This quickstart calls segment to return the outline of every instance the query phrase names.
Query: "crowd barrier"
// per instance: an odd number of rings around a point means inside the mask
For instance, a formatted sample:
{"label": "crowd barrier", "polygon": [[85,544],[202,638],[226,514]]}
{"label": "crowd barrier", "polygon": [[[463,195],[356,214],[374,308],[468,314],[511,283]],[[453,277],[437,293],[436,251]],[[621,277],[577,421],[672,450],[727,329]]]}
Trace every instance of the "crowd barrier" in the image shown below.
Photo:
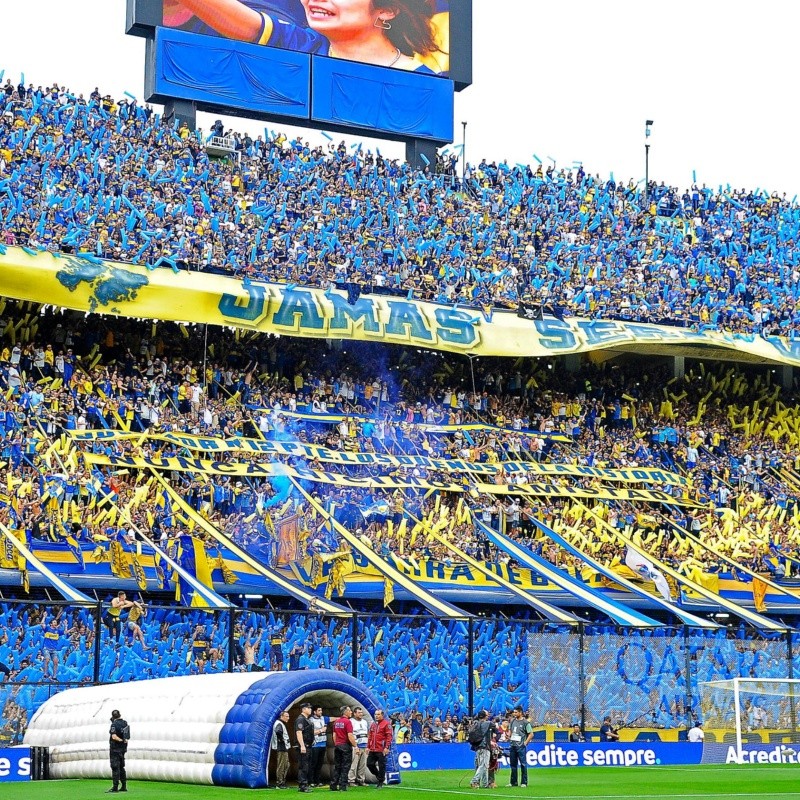
{"label": "crowd barrier", "polygon": [[[700,764],[704,747],[700,744],[655,742],[651,743],[618,743],[614,744],[590,743],[544,743],[534,742],[526,749],[526,763],[529,768],[550,767],[623,766],[621,767],[691,764]],[[426,744],[400,746],[397,751],[398,763],[402,770],[470,770],[474,768],[474,754],[468,744],[461,743],[449,746]],[[499,760],[500,769],[509,767],[508,756],[504,755]]]}
{"label": "crowd barrier", "polygon": [[[531,743],[526,750],[526,763],[529,768],[572,767],[634,767],[711,764],[800,764],[796,749],[784,744],[743,744],[741,755],[734,743],[720,744],[654,741],[626,743]],[[432,770],[458,770],[471,771],[474,767],[474,754],[469,746],[463,743],[448,746],[425,744],[401,746],[397,749],[398,764],[401,770],[409,771]],[[499,769],[506,769],[510,766],[508,756],[504,754],[499,760]]]}
{"label": "crowd barrier", "polygon": [[[107,604],[86,607],[61,603],[0,602],[0,746],[20,744],[30,715],[54,692],[70,686],[212,672],[324,668],[344,671],[362,680],[380,699],[389,714],[408,715],[413,709],[432,716],[471,714],[482,708],[499,714],[518,704],[528,707],[538,740],[558,738],[554,733],[578,721],[585,728],[598,727],[605,713],[625,722],[627,731],[685,729],[692,715],[703,715],[699,686],[702,682],[737,677],[790,678],[800,673],[800,633],[792,631],[765,633],[746,628],[703,630],[686,627],[639,629],[584,623],[574,625],[478,617],[462,619],[356,613],[343,617],[256,608],[216,611],[178,607],[148,607],[144,617],[115,626]],[[763,728],[795,728],[794,707],[783,697],[763,697],[759,703],[768,716]]]}
{"label": "crowd barrier", "polygon": [[[698,744],[653,741],[609,744],[595,743],[553,743],[533,742],[526,750],[525,760],[528,768],[577,767],[634,767],[712,764],[800,764],[796,749],[785,744],[744,744],[740,753],[734,744]],[[397,763],[401,771],[454,770],[472,771],[474,767],[474,754],[467,743],[449,745],[433,744],[399,745],[396,750]],[[18,782],[47,779],[47,748],[0,748],[0,782]],[[508,755],[504,753],[499,759],[499,769],[504,770],[510,766]]]}

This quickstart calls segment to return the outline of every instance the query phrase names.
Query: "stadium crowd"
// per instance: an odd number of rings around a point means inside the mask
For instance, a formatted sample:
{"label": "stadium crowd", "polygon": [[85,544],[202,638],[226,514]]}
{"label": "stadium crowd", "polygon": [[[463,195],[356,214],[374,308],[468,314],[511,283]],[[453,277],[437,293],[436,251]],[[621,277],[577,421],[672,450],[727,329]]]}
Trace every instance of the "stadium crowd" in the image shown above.
{"label": "stadium crowd", "polygon": [[[650,485],[699,508],[664,512],[624,502],[591,504],[610,527],[624,529],[689,578],[732,571],[731,566],[704,545],[758,572],[791,578],[800,563],[800,422],[796,392],[780,389],[768,369],[695,366],[680,380],[654,364],[585,365],[569,373],[561,362],[527,364],[480,358],[474,365],[370,344],[329,345],[322,359],[319,344],[160,323],[99,319],[8,301],[3,304],[0,362],[0,457],[6,463],[0,522],[31,543],[68,542],[73,551],[108,560],[112,542],[131,548],[146,529],[170,549],[203,537],[154,485],[141,490],[136,474],[87,465],[80,454],[170,456],[186,452],[175,444],[148,438],[100,440],[72,448],[63,434],[91,429],[298,441],[337,451],[455,458],[490,465],[511,461],[529,468],[493,476],[507,484],[532,480],[539,463],[665,468],[686,481]],[[797,321],[799,205],[767,193],[651,185],[646,206],[640,188],[585,173],[480,162],[459,183],[451,159],[423,172],[343,144],[320,147],[272,134],[254,139],[229,132],[237,157],[221,161],[208,156],[201,133],[170,124],[130,99],[118,103],[96,90],[86,97],[58,88],[13,87],[9,81],[0,95],[0,243],[200,270],[287,283],[402,294],[443,303],[515,308],[520,302],[580,316],[644,320],[753,334],[794,333]],[[0,743],[17,743],[31,713],[56,685],[227,670],[328,668],[352,670],[352,631],[346,623],[308,616],[244,610],[228,643],[226,626],[193,609],[147,607],[143,600],[128,605],[122,625],[98,632],[89,610],[10,604],[0,606]],[[475,705],[499,714],[523,701],[539,724],[570,725],[580,691],[575,634],[501,620],[481,620],[473,643],[476,671],[467,676],[467,623],[364,615],[358,620],[359,676],[378,691],[396,722],[396,740],[463,740],[468,683],[475,686]],[[538,534],[534,518],[570,534],[586,513],[565,498],[502,498],[473,490],[467,503],[418,491],[312,488],[340,522],[383,556],[453,563],[453,551],[411,520],[444,521],[443,537],[473,558],[510,562],[474,529],[475,515],[576,574],[584,564]],[[665,630],[624,635],[600,624],[588,632],[597,655],[585,702],[594,715],[646,710],[651,724],[670,726],[686,717],[692,680],[784,674],[786,644],[697,631],[690,635],[691,677],[684,674],[684,637]],[[284,480],[173,473],[169,481],[197,512],[270,565],[278,565],[277,527],[289,516],[299,517],[296,561],[347,563],[350,553],[324,516],[307,509]],[[624,553],[608,532],[586,530],[572,542],[622,570]],[[218,459],[322,466],[315,460],[235,453]],[[452,481],[449,472],[423,467],[395,469],[394,476]],[[556,487],[600,486],[593,477],[547,477]],[[347,467],[357,477],[379,474],[375,467]],[[631,641],[646,635],[650,662]],[[100,648],[100,674],[94,672],[93,649]]]}
{"label": "stadium crowd", "polygon": [[[576,631],[523,620],[477,619],[473,642],[475,706],[500,716],[519,703],[529,704],[532,722],[564,729],[576,721],[582,689],[578,666],[582,646],[586,672],[592,676],[585,689],[588,726],[598,725],[606,713],[629,718],[638,717],[645,728],[682,726],[691,704],[696,713],[700,701],[699,682],[742,676],[779,677],[787,670],[785,637],[755,639],[738,632],[692,630],[686,640],[681,630],[624,631],[604,624],[586,625],[584,643]],[[232,644],[234,671],[291,670],[320,667],[352,671],[352,621],[331,620],[315,615],[244,609],[236,612],[233,639],[228,642],[226,613],[141,605],[144,613],[135,620],[144,636],[140,642],[127,622],[117,643],[113,630],[102,628],[97,641],[92,609],[32,603],[0,603],[0,614],[7,624],[0,641],[0,744],[17,744],[33,711],[56,689],[94,681],[94,645],[100,648],[99,679],[104,682],[227,671],[229,648]],[[469,645],[468,622],[358,614],[358,676],[374,689],[397,724],[396,741],[463,741],[468,694],[467,653]],[[784,717],[785,698],[763,698],[759,700],[775,721]],[[793,636],[794,665],[800,658],[800,637]],[[693,673],[685,672],[687,646]]]}
{"label": "stadium crowd", "polygon": [[469,166],[461,186],[450,158],[442,157],[439,170],[414,171],[406,165],[343,143],[318,146],[270,132],[256,138],[214,128],[233,143],[235,158],[221,160],[208,157],[203,134],[167,120],[128,97],[118,102],[96,89],[87,96],[59,87],[13,86],[9,80],[0,95],[0,243],[67,252],[82,251],[105,258],[153,265],[164,264],[284,283],[318,286],[349,285],[360,291],[393,292],[443,303],[516,308],[520,301],[584,317],[620,318],[731,331],[746,335],[780,332],[793,335],[798,322],[800,205],[766,191],[694,186],[684,190],[653,183],[647,195],[636,185],[590,175],[582,167],[570,170],[481,162]]}
{"label": "stadium crowd", "polygon": [[[9,486],[18,503],[3,514],[16,513],[33,538],[49,538],[52,509],[62,507],[79,540],[94,541],[92,497],[125,486],[127,479],[77,465],[67,480],[59,469],[42,470],[38,459],[47,439],[71,431],[102,428],[275,439],[292,438],[334,450],[452,457],[482,463],[521,462],[522,472],[494,475],[495,482],[527,481],[524,463],[559,462],[610,467],[651,466],[680,472],[687,484],[655,484],[654,488],[701,503],[700,511],[648,518],[646,526],[661,548],[679,548],[670,558],[688,554],[687,539],[666,533],[674,523],[753,568],[784,575],[793,573],[797,546],[797,421],[790,395],[771,385],[769,371],[750,379],[733,368],[690,371],[683,381],[672,381],[657,371],[643,378],[635,367],[606,369],[586,366],[576,375],[536,366],[531,374],[506,374],[491,359],[477,365],[474,391],[464,378],[444,371],[436,360],[397,358],[380,349],[351,344],[352,352],[329,351],[324,371],[309,369],[313,355],[307,343],[270,340],[262,350],[248,342],[230,345],[212,333],[204,382],[202,362],[188,358],[200,331],[183,336],[178,326],[145,327],[122,322],[104,331],[72,315],[23,313],[23,306],[8,305],[5,346],[0,354],[0,385],[7,391],[0,414],[3,435],[2,454],[12,469]],[[274,562],[265,510],[273,523],[296,508],[274,479],[207,478],[186,473],[173,478],[193,508],[211,514],[234,539],[262,551],[266,561]],[[335,504],[337,519],[380,549],[398,550],[388,531],[410,513],[419,518],[431,514],[433,500],[415,491],[316,489]],[[508,528],[532,536],[531,517],[550,522],[564,511],[562,498],[499,498],[480,494],[469,503],[482,520],[497,527],[510,515]],[[85,444],[85,449],[107,454],[178,455],[183,448],[157,440],[119,440]],[[449,533],[462,550],[492,560],[499,556],[474,531],[469,515],[455,513]],[[339,543],[321,519],[308,520],[307,554],[335,552]],[[620,507],[609,511],[612,527],[643,521],[642,509]],[[398,475],[451,480],[453,475],[424,468],[398,468]],[[443,545],[419,539],[416,556],[444,559]],[[706,550],[694,549],[704,569],[728,571]],[[485,423],[483,430],[435,430],[430,424]],[[595,478],[558,476],[552,482],[581,486],[599,485]],[[156,532],[167,536],[163,520],[164,510],[154,519]],[[349,468],[353,474],[376,474],[372,467]],[[456,499],[445,495],[440,502],[455,511]],[[19,332],[37,341],[12,342]],[[246,460],[248,456],[227,454],[221,459]],[[322,467],[311,458],[305,466]]]}
{"label": "stadium crowd", "polygon": [[[429,359],[402,359],[378,349],[328,352],[324,371],[316,373],[308,344],[283,340],[260,349],[250,342],[228,342],[212,333],[205,386],[200,362],[188,357],[200,333],[170,325],[148,326],[121,321],[104,331],[78,316],[8,304],[1,361],[3,456],[9,463],[2,521],[37,542],[63,539],[56,521],[67,521],[81,548],[106,548],[109,540],[136,542],[135,529],[116,518],[96,521],[96,494],[116,490],[120,504],[135,491],[127,476],[77,467],[66,479],[43,462],[47,444],[67,431],[90,428],[295,438],[341,450],[455,455],[475,460],[559,461],[611,466],[650,465],[677,470],[689,479],[685,490],[708,505],[699,515],[677,519],[688,530],[698,518],[701,538],[748,564],[781,573],[796,552],[795,496],[787,469],[795,467],[791,432],[783,432],[792,398],[774,390],[765,371],[750,379],[733,368],[691,371],[674,385],[656,371],[644,378],[637,367],[586,367],[574,375],[540,365],[532,374],[510,375],[490,360],[476,365],[474,393],[467,372],[451,374]],[[394,675],[383,690],[387,708],[411,725],[417,714],[462,717],[465,711],[467,633],[463,623],[423,622],[410,629],[407,621],[366,617],[359,631],[359,674],[377,686],[380,676]],[[486,620],[476,640],[476,702],[498,711],[527,700],[529,687],[543,681],[535,702],[544,723],[567,726],[574,714],[568,688],[576,679],[570,633],[535,633],[521,624]],[[0,662],[7,667],[4,724],[7,737],[51,689],[36,685],[92,681],[93,620],[83,612],[46,614],[10,608],[2,616],[10,621],[0,649]],[[102,681],[228,669],[226,625],[208,623],[204,612],[151,608],[146,615],[127,616],[120,641],[103,631]],[[351,633],[347,626],[295,615],[285,620],[280,633],[280,657],[271,640],[279,623],[275,616],[251,611],[236,627],[234,663],[238,669],[326,667],[351,670]],[[273,564],[277,551],[263,512],[269,508],[273,524],[301,507],[268,481],[204,480],[174,474],[171,479],[186,499],[232,537]],[[638,649],[629,647],[617,658],[627,639],[602,626],[604,660],[593,667],[592,708],[613,710],[660,695],[652,719],[666,726],[686,712],[685,679],[666,669],[644,682],[651,667],[634,659]],[[388,530],[397,513],[426,516],[433,504],[411,491],[398,511],[394,494],[339,495],[338,519],[385,553],[399,551]],[[583,565],[535,535],[528,521],[532,516],[555,526],[576,511],[566,500],[522,500],[516,524],[514,501],[476,497],[475,510],[498,526],[505,517],[508,531],[560,565],[579,571]],[[697,632],[692,653],[706,678],[779,673],[785,665],[777,649],[764,659],[754,654],[751,640]],[[640,526],[646,536],[662,537],[655,547],[684,548],[685,538],[669,536],[666,517],[657,525],[642,508],[609,507],[609,524]],[[304,513],[306,552],[313,557],[339,553],[343,544],[320,519]],[[782,531],[784,542],[765,536],[752,561],[724,527],[735,513],[755,532]],[[464,519],[446,533],[459,547],[484,560],[503,559]],[[166,543],[190,532],[186,520],[155,497],[154,529]],[[435,421],[482,422],[505,425],[482,432],[432,432],[421,424],[432,409]],[[453,559],[441,546],[422,535],[405,552],[419,559]],[[586,550],[625,560],[606,534],[581,541]],[[308,408],[316,394],[341,421],[290,416]],[[181,448],[144,441],[138,453],[176,455]],[[692,573],[688,554],[660,549],[657,554]],[[691,554],[708,572],[728,568],[694,547]],[[84,446],[110,453],[128,451],[124,440]],[[702,410],[708,388],[723,385],[718,398]],[[761,511],[770,507],[787,512],[767,521]],[[544,686],[564,686],[564,697],[549,696]],[[145,510],[135,510],[132,522],[148,525]],[[664,634],[664,661],[673,642]],[[455,520],[457,503],[445,497]],[[635,689],[625,680],[637,671]],[[57,633],[44,637],[53,622]]]}

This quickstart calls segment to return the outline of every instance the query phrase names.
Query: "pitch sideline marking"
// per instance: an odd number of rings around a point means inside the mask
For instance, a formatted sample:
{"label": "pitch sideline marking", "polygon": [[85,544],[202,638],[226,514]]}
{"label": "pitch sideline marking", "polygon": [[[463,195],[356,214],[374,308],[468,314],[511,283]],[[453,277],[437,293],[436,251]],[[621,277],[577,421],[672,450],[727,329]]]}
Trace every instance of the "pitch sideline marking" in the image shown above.
{"label": "pitch sideline marking", "polygon": [[[661,800],[668,797],[673,799],[677,798],[681,800],[705,800],[709,798],[721,798],[725,799],[738,797],[747,798],[769,797],[773,800],[780,798],[793,798],[800,797],[800,792],[771,792],[760,795],[754,795],[750,793],[727,793],[697,794],[646,794],[606,795],[592,795],[593,800],[630,800],[635,797],[643,800],[651,798]],[[487,797],[518,798],[522,800],[586,800],[586,794],[572,795],[552,795],[510,794],[493,792],[488,794],[486,790],[478,790],[474,789],[466,791],[414,787],[413,791],[472,796]]]}

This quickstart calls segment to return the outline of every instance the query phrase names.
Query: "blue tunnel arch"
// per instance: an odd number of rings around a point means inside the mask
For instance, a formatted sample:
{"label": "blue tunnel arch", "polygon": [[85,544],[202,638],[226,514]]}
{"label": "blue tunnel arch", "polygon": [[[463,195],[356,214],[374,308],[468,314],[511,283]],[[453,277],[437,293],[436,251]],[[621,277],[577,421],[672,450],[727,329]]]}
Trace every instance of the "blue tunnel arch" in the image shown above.
{"label": "blue tunnel arch", "polygon": [[[328,709],[345,704],[356,704],[362,706],[370,719],[375,710],[382,707],[380,702],[364,683],[353,677],[334,670],[314,669],[276,673],[269,673],[240,694],[229,711],[219,735],[219,744],[215,750],[212,780],[215,785],[254,788],[265,788],[268,782],[269,750],[273,724],[283,710],[292,708],[305,700]],[[393,750],[387,758],[387,773],[397,773],[396,757]]]}
{"label": "blue tunnel arch", "polygon": [[[121,709],[132,731],[126,759],[128,776],[132,780],[164,781],[251,788],[267,787],[272,727],[280,712],[286,709],[297,715],[302,700],[321,706],[329,716],[338,715],[340,705],[361,705],[369,720],[381,703],[362,681],[336,670],[317,669],[282,672],[244,672],[177,676],[64,689],[48,698],[31,718],[23,744],[50,748],[50,776],[55,779],[103,778],[108,776],[108,722],[112,709]],[[396,757],[392,753],[387,760],[387,782],[399,782]]]}

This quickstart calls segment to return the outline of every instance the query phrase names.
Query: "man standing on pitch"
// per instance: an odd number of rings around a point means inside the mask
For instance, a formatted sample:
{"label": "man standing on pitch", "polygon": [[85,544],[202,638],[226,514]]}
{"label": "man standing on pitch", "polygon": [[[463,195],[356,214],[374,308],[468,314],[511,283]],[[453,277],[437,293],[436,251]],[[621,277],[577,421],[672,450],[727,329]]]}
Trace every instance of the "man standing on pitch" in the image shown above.
{"label": "man standing on pitch", "polygon": [[370,725],[368,733],[368,745],[367,768],[377,776],[377,789],[382,789],[385,782],[386,758],[389,753],[393,736],[392,728],[381,709],[377,709],[374,714],[374,722]]}
{"label": "man standing on pitch", "polygon": [[276,783],[277,787],[281,789],[286,788],[286,778],[289,766],[289,749],[291,745],[288,728],[289,716],[289,711],[283,711],[273,725],[273,731],[271,741],[271,749],[275,755],[276,759],[275,763]]}
{"label": "man standing on pitch", "polygon": [[475,772],[470,784],[471,788],[489,788],[489,777],[488,770],[490,761],[492,736],[498,731],[495,726],[489,718],[486,710],[481,710],[478,714],[473,726],[480,741],[474,745],[475,755]]}
{"label": "man standing on pitch", "polygon": [[369,725],[364,716],[364,709],[357,706],[354,710],[351,722],[357,746],[353,749],[352,762],[348,775],[348,785],[364,786],[366,782],[366,768],[368,733]]}
{"label": "man standing on pitch", "polygon": [[311,786],[322,786],[322,768],[324,763],[327,750],[327,728],[329,720],[324,716],[322,707],[317,706],[314,710],[310,721],[314,728],[315,737],[312,750],[311,777]]}
{"label": "man standing on pitch", "polygon": [[356,746],[356,742],[351,721],[352,711],[350,706],[345,705],[341,707],[340,717],[333,724],[334,762],[334,769],[330,787],[331,791],[348,791],[348,774],[352,759],[353,748]]}
{"label": "man standing on pitch", "polygon": [[510,786],[517,787],[517,769],[519,765],[521,781],[519,785],[523,787],[527,787],[527,774],[526,749],[533,736],[533,730],[529,721],[523,717],[523,708],[518,705],[514,710],[509,730],[510,752]]}
{"label": "man standing on pitch", "polygon": [[127,792],[127,778],[125,766],[125,756],[130,735],[130,730],[127,722],[121,716],[119,710],[113,710],[111,714],[111,724],[109,735],[110,762],[113,786],[106,793]]}
{"label": "man standing on pitch", "polygon": [[301,712],[296,721],[295,726],[297,742],[299,749],[298,782],[300,792],[311,792],[310,785],[312,768],[311,761],[315,734],[314,727],[310,720],[312,709],[311,703],[306,702],[301,705]]}

